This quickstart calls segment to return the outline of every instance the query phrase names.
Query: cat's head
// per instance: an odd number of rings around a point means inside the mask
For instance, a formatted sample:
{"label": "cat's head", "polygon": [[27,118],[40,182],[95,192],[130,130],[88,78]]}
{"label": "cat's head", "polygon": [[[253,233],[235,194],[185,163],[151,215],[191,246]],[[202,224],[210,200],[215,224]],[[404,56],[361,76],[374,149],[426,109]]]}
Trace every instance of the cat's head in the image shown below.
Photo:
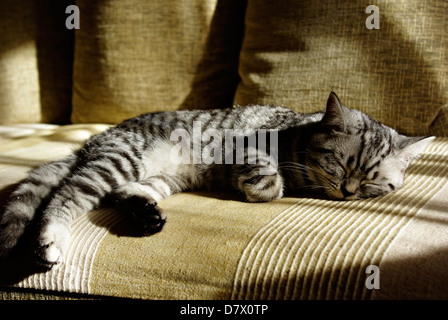
{"label": "cat's head", "polygon": [[406,168],[435,137],[409,137],[399,134],[393,129],[386,126],[357,110],[349,109],[343,106],[336,95],[332,92],[329,97],[326,110],[320,123],[318,132],[311,137],[306,159],[308,168],[308,174],[313,183],[319,185],[331,199],[350,200],[375,197],[386,194],[403,186]]}

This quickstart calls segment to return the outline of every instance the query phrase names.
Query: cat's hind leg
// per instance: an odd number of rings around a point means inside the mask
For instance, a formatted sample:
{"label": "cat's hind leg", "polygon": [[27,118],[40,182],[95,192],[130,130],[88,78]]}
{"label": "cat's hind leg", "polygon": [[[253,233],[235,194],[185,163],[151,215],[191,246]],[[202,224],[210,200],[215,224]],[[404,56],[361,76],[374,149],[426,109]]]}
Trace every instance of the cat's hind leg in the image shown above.
{"label": "cat's hind leg", "polygon": [[78,217],[98,207],[104,197],[111,192],[116,185],[123,182],[123,177],[112,169],[112,167],[106,160],[102,159],[102,166],[92,162],[87,166],[81,166],[76,168],[69,177],[66,178],[60,186],[53,194],[40,219],[40,229],[37,241],[37,248],[36,253],[38,261],[42,265],[49,268],[62,263],[64,258],[65,252],[68,246],[71,230],[71,224]]}
{"label": "cat's hind leg", "polygon": [[127,183],[115,189],[112,193],[113,200],[117,203],[118,208],[129,216],[134,222],[138,231],[142,234],[153,234],[161,231],[166,221],[166,216],[162,209],[157,204],[157,202],[169,196],[182,191],[186,188],[185,183],[179,178],[175,176],[164,175],[150,177],[144,181]]}
{"label": "cat's hind leg", "polygon": [[0,216],[0,257],[5,256],[15,247],[20,238],[23,234],[27,225],[34,219],[36,212],[43,202],[69,173],[77,160],[77,156],[73,154],[64,159],[43,165],[31,171],[28,176],[13,192],[10,196],[9,200]]}

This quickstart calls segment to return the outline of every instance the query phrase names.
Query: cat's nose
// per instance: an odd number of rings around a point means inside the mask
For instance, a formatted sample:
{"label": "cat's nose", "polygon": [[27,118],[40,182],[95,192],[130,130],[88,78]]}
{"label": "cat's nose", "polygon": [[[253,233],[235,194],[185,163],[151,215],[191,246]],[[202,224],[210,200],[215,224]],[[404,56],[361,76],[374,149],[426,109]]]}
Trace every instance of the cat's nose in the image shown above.
{"label": "cat's nose", "polygon": [[359,182],[356,178],[350,177],[345,182],[341,187],[341,191],[345,199],[355,195],[358,191],[359,187]]}
{"label": "cat's nose", "polygon": [[343,186],[342,185],[341,190],[343,194],[344,198],[347,198],[354,195],[356,193],[347,190],[345,186]]}

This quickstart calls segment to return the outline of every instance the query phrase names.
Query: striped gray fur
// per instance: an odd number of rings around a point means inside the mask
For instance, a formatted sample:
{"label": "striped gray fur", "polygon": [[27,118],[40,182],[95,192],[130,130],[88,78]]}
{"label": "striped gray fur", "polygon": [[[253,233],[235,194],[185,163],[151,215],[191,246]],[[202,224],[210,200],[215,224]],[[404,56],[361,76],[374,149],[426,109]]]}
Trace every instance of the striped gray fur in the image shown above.
{"label": "striped gray fur", "polygon": [[[312,114],[301,114],[285,108],[270,106],[253,106],[224,109],[149,113],[126,121],[100,134],[91,137],[82,148],[65,159],[45,165],[32,171],[29,176],[13,193],[0,218],[0,256],[6,256],[16,244],[30,222],[38,218],[40,227],[36,251],[38,262],[50,268],[61,263],[69,240],[71,222],[79,216],[99,206],[105,197],[112,198],[117,207],[135,221],[142,234],[151,234],[161,230],[167,218],[157,203],[172,194],[188,190],[228,190],[241,194],[243,199],[253,202],[275,200],[287,194],[299,194],[304,192],[336,200],[350,200],[383,195],[403,186],[405,169],[433,137],[408,138],[358,111],[344,107],[335,94],[331,92],[325,111]],[[197,145],[202,156],[206,150],[220,150],[213,163],[202,161],[173,164],[171,151],[181,143],[172,139],[176,130],[187,133],[191,139],[184,142],[192,152]],[[252,134],[259,143],[262,131],[271,139],[278,133],[278,145],[265,144],[263,153],[260,145],[246,144],[242,150],[236,148],[232,141],[232,158],[225,146],[225,140],[203,138],[204,131],[213,129],[224,137],[226,130],[233,130],[249,140]],[[201,136],[195,137],[195,124],[201,125]],[[236,163],[238,152],[242,152],[244,163]],[[34,214],[43,206],[41,214]],[[255,164],[248,161],[256,158]],[[230,159],[234,162],[225,164]]]}

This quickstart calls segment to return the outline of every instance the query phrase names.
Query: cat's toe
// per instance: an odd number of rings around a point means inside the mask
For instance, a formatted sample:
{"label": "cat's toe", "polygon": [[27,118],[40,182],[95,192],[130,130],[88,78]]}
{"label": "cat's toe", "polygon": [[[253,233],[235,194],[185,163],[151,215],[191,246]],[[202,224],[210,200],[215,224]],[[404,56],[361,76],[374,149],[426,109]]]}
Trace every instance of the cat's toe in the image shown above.
{"label": "cat's toe", "polygon": [[53,224],[46,227],[44,231],[40,235],[37,242],[37,249],[35,250],[36,260],[38,264],[44,267],[50,269],[59,266],[64,262],[64,258],[66,250],[68,245],[69,235],[70,235],[69,231],[65,226]]}
{"label": "cat's toe", "polygon": [[127,199],[121,203],[123,209],[124,209],[130,213],[133,220],[136,222],[138,230],[145,235],[149,235],[154,234],[160,232],[163,228],[166,222],[166,216],[162,209],[158,207],[156,201],[150,201],[142,197],[134,196]]}
{"label": "cat's toe", "polygon": [[153,234],[161,231],[163,228],[166,222],[166,216],[163,211],[163,210],[158,207],[157,205],[153,206],[152,207],[151,205],[146,208],[147,212],[143,217],[142,221],[143,223],[142,227],[143,231],[143,233],[148,234]]}
{"label": "cat's toe", "polygon": [[48,244],[42,244],[38,245],[38,247],[35,252],[36,256],[36,261],[39,265],[44,267],[48,269],[59,266],[63,263],[63,253],[61,249],[57,247],[53,242]]}
{"label": "cat's toe", "polygon": [[139,228],[144,235],[151,235],[160,232],[163,228],[166,222],[166,216],[163,211],[154,203],[147,202],[141,207],[136,209],[134,217],[138,224],[139,224]]}

